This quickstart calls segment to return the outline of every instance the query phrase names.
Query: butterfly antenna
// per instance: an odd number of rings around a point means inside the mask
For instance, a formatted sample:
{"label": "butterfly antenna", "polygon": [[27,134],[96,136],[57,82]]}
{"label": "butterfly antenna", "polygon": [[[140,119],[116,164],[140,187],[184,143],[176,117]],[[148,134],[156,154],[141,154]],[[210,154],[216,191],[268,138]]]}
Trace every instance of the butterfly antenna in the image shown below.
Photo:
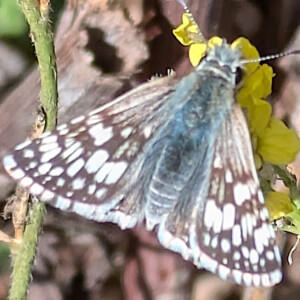
{"label": "butterfly antenna", "polygon": [[261,62],[275,59],[280,58],[286,56],[300,54],[300,50],[292,50],[294,51],[285,52],[272,55],[268,55],[264,57],[262,57],[255,59],[245,59],[241,61],[242,64],[246,64],[250,63]]}
{"label": "butterfly antenna", "polygon": [[205,43],[206,41],[206,40],[200,30],[198,25],[195,20],[187,5],[184,0],[177,0],[177,2],[181,4],[185,12],[193,26],[195,26],[196,29],[197,27],[197,32],[195,33],[190,33],[194,35],[193,38],[194,40],[200,43]]}

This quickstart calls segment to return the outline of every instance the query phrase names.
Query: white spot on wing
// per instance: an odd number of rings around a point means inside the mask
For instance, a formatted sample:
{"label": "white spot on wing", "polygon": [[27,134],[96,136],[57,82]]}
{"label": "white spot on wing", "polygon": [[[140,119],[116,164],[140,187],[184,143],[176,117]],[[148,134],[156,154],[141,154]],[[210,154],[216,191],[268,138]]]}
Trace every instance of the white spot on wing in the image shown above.
{"label": "white spot on wing", "polygon": [[59,134],[59,135],[63,136],[61,135],[65,135],[69,133],[69,128],[64,128],[66,129],[62,129],[58,132]]}
{"label": "white spot on wing", "polygon": [[78,159],[67,168],[66,172],[69,177],[73,177],[74,176],[81,170],[84,165],[84,160],[81,158]]}
{"label": "white spot on wing", "polygon": [[66,150],[67,149],[69,149],[69,148],[73,143],[74,145],[75,140],[73,138],[69,137],[67,137],[64,142]]}
{"label": "white spot on wing", "polygon": [[32,158],[36,155],[34,155],[34,151],[31,149],[24,149],[24,153],[23,154],[24,158]]}
{"label": "white spot on wing", "polygon": [[68,157],[67,162],[66,160],[67,164],[68,164],[76,159],[81,156],[81,155],[84,151],[84,148],[82,147],[78,149],[72,154],[72,155]]}
{"label": "white spot on wing", "polygon": [[60,187],[64,186],[65,182],[65,179],[61,177],[57,179],[56,185],[59,187]]}
{"label": "white spot on wing", "polygon": [[233,181],[233,179],[231,171],[228,169],[227,168],[225,175],[225,181],[228,183],[232,183]]}
{"label": "white spot on wing", "polygon": [[58,166],[58,167],[53,168],[49,173],[50,176],[60,176],[64,171],[64,169],[63,168]]}
{"label": "white spot on wing", "polygon": [[229,203],[228,203],[224,205],[223,212],[223,217],[224,215],[222,229],[225,230],[231,229],[234,225],[235,221],[235,208],[233,204]]}
{"label": "white spot on wing", "polygon": [[266,264],[266,260],[263,258],[262,257],[259,261],[260,266],[263,268],[264,268]]}
{"label": "white spot on wing", "polygon": [[249,257],[249,250],[246,246],[242,246],[241,249],[241,251],[245,259],[248,259]]}
{"label": "white spot on wing", "polygon": [[87,173],[92,174],[98,171],[107,160],[109,157],[109,155],[107,151],[101,149],[96,151],[90,156],[85,165],[85,170],[86,168]]}
{"label": "white spot on wing", "polygon": [[94,205],[77,202],[75,202],[73,206],[73,211],[78,214],[83,216],[88,219],[92,219],[93,213],[95,212],[96,208],[96,206]]}
{"label": "white spot on wing", "polygon": [[223,252],[228,253],[230,250],[231,249],[230,244],[228,239],[224,238],[221,240],[221,241],[220,245],[223,251]]}
{"label": "white spot on wing", "polygon": [[220,156],[218,154],[217,152],[213,163],[214,168],[218,168],[218,169],[222,168],[222,165]]}
{"label": "white spot on wing", "polygon": [[97,186],[95,185],[97,184],[90,184],[88,187],[88,193],[89,195],[93,195],[95,191]]}
{"label": "white spot on wing", "polygon": [[68,126],[65,122],[64,124],[58,125],[56,128],[58,131],[66,129]]}
{"label": "white spot on wing", "polygon": [[37,161],[31,161],[28,166],[28,169],[32,169],[37,167],[38,164]]}
{"label": "white spot on wing", "polygon": [[41,163],[45,163],[56,157],[61,151],[61,147],[57,148],[48,152],[43,153],[40,160]]}
{"label": "white spot on wing", "polygon": [[266,221],[268,218],[268,211],[266,207],[263,207],[260,212],[260,218],[264,221]]}
{"label": "white spot on wing", "polygon": [[55,135],[50,135],[46,137],[43,136],[41,142],[42,144],[55,143],[57,142],[57,136]]}
{"label": "white spot on wing", "polygon": [[43,186],[39,185],[41,184],[35,183],[30,187],[30,193],[34,194],[35,195],[40,195],[44,190]]}
{"label": "white spot on wing", "polygon": [[85,116],[80,116],[78,117],[77,117],[71,120],[70,123],[72,124],[76,124],[84,120],[85,118]]}
{"label": "white spot on wing", "polygon": [[26,175],[25,174],[22,170],[18,168],[18,169],[9,172],[12,177],[17,180],[22,178]]}
{"label": "white spot on wing", "polygon": [[210,242],[210,235],[208,233],[204,233],[204,244],[205,246],[209,246]]}
{"label": "white spot on wing", "polygon": [[94,115],[90,117],[86,120],[86,124],[89,126],[100,122],[101,120],[99,116],[100,115]]}
{"label": "white spot on wing", "polygon": [[9,170],[16,167],[17,165],[15,160],[14,159],[13,155],[8,155],[3,158],[3,163],[6,169]]}
{"label": "white spot on wing", "polygon": [[237,224],[233,226],[232,233],[232,241],[233,245],[239,247],[241,245],[242,241],[241,232],[241,228],[239,224]]}
{"label": "white spot on wing", "polygon": [[102,189],[98,189],[95,195],[96,197],[96,198],[100,199],[103,198],[107,191],[107,189],[105,188],[100,188]]}
{"label": "white spot on wing", "polygon": [[73,191],[68,191],[66,194],[67,197],[70,198],[74,195],[74,191],[72,190]]}
{"label": "white spot on wing", "polygon": [[48,152],[59,147],[58,144],[59,143],[49,143],[45,144],[41,144],[38,149],[41,152]]}
{"label": "white spot on wing", "polygon": [[133,129],[132,127],[127,127],[123,129],[122,130],[120,134],[121,134],[121,135],[124,139],[128,138],[128,136],[132,133]]}
{"label": "white spot on wing", "polygon": [[113,163],[113,165],[105,181],[106,184],[113,184],[117,182],[122,176],[126,170],[128,166],[128,165],[126,162],[122,161],[121,162],[117,162]]}
{"label": "white spot on wing", "polygon": [[211,241],[211,247],[215,249],[218,247],[218,238],[216,235]]}
{"label": "white spot on wing", "polygon": [[251,264],[257,264],[259,260],[259,256],[257,251],[255,249],[251,249],[250,252],[250,260]]}
{"label": "white spot on wing", "polygon": [[45,201],[46,202],[52,200],[55,196],[56,195],[52,192],[48,190],[45,190],[41,196],[40,195],[41,200]]}
{"label": "white spot on wing", "polygon": [[249,236],[252,236],[253,234],[253,228],[252,219],[250,213],[246,213],[245,218],[246,216],[247,228]]}
{"label": "white spot on wing", "polygon": [[259,198],[260,203],[264,204],[264,198],[263,194],[261,190],[258,190],[257,194],[258,196],[258,200]]}
{"label": "white spot on wing", "polygon": [[228,267],[221,265],[219,265],[218,272],[219,275],[221,279],[226,280],[228,277],[230,273],[230,269]]}
{"label": "white spot on wing", "polygon": [[100,170],[96,173],[95,177],[94,177],[96,182],[101,183],[106,177],[112,168],[114,163],[110,162],[108,162],[104,164]]}
{"label": "white spot on wing", "polygon": [[270,276],[271,282],[273,285],[281,281],[282,277],[282,272],[280,270],[276,270],[273,272],[271,272]]}
{"label": "white spot on wing", "polygon": [[207,228],[211,228],[213,224],[213,212],[214,212],[216,208],[215,203],[213,200],[208,200],[206,205],[204,217],[204,223]]}
{"label": "white spot on wing", "polygon": [[103,144],[109,140],[113,137],[113,134],[112,127],[110,127],[104,128],[102,123],[95,125],[89,129],[89,134],[93,137],[95,146],[99,146]]}
{"label": "white spot on wing", "polygon": [[25,188],[31,185],[32,185],[33,181],[32,179],[28,177],[24,177],[20,182],[20,185]]}
{"label": "white spot on wing", "polygon": [[263,286],[269,286],[271,285],[270,281],[269,274],[262,274],[261,277],[261,281]]}
{"label": "white spot on wing", "polygon": [[271,261],[274,260],[275,256],[273,251],[269,250],[266,252],[266,255],[267,259]]}
{"label": "white spot on wing", "polygon": [[239,261],[241,257],[241,255],[239,251],[235,251],[233,255],[233,259],[236,261]]}
{"label": "white spot on wing", "polygon": [[207,255],[203,253],[201,253],[200,259],[200,263],[202,267],[212,272],[212,273],[216,273],[216,270],[218,265],[217,261],[211,258]]}
{"label": "white spot on wing", "polygon": [[41,164],[38,168],[38,172],[41,174],[39,175],[44,175],[51,169],[52,165],[51,163],[43,163],[45,164]]}
{"label": "white spot on wing", "polygon": [[149,138],[152,132],[152,130],[151,126],[146,126],[143,131],[144,135],[146,139],[150,139]]}
{"label": "white spot on wing", "polygon": [[261,286],[260,285],[260,275],[258,274],[254,274],[252,277],[253,285],[257,287]]}
{"label": "white spot on wing", "polygon": [[[79,148],[81,147],[81,143],[79,141],[73,144],[73,139],[71,139],[72,144],[71,144],[68,148],[66,144],[66,150],[62,152],[61,156],[64,160],[65,159],[68,157],[73,153]],[[67,144],[67,139],[66,142]]]}
{"label": "white spot on wing", "polygon": [[28,146],[31,142],[32,141],[26,141],[22,143],[15,147],[15,150],[20,150]]}
{"label": "white spot on wing", "polygon": [[242,272],[238,270],[233,270],[232,275],[236,283],[241,284],[242,284]]}
{"label": "white spot on wing", "polygon": [[222,212],[216,205],[214,200],[208,200],[205,208],[204,217],[204,223],[205,225],[209,230],[212,226],[215,233],[216,233],[220,232],[222,225]]}
{"label": "white spot on wing", "polygon": [[248,273],[244,273],[243,276],[243,280],[245,285],[247,286],[251,286],[252,284],[252,274]]}
{"label": "white spot on wing", "polygon": [[68,209],[70,207],[71,203],[72,202],[68,199],[64,197],[60,196],[58,196],[56,202],[55,206],[60,209],[64,211]]}
{"label": "white spot on wing", "polygon": [[81,177],[78,177],[74,179],[72,183],[72,188],[75,190],[80,190],[84,188],[86,179]]}
{"label": "white spot on wing", "polygon": [[279,247],[275,246],[274,247],[275,256],[278,262],[281,262],[281,257]]}
{"label": "white spot on wing", "polygon": [[137,141],[134,141],[130,146],[126,153],[127,157],[130,158],[134,156],[135,156],[139,149],[140,145],[141,144]]}
{"label": "white spot on wing", "polygon": [[242,205],[246,200],[250,200],[251,198],[251,196],[249,188],[247,185],[240,183],[238,183],[234,185],[233,191],[234,196],[234,200],[237,205]]}

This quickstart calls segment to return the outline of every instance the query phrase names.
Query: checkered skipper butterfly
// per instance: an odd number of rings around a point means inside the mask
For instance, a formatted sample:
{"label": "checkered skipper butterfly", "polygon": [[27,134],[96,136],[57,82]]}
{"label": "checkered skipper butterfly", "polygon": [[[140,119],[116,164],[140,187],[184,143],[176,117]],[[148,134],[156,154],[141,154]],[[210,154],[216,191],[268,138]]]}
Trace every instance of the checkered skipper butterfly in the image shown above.
{"label": "checkered skipper butterfly", "polygon": [[206,55],[191,74],[179,80],[172,76],[152,80],[85,115],[59,126],[52,132],[47,132],[38,139],[20,144],[13,152],[4,158],[4,166],[11,176],[41,200],[65,211],[72,211],[87,218],[101,222],[112,222],[118,224],[122,229],[131,228],[144,221],[148,230],[156,229],[160,243],[165,247],[179,253],[186,259],[192,260],[198,268],[204,268],[220,276],[248,286],[272,286],[281,280],[281,260],[279,250],[275,243],[275,233],[268,221],[268,216],[255,167],[247,124],[241,108],[235,103],[236,80],[243,58],[240,49],[233,50],[224,40],[222,44],[208,49]]}

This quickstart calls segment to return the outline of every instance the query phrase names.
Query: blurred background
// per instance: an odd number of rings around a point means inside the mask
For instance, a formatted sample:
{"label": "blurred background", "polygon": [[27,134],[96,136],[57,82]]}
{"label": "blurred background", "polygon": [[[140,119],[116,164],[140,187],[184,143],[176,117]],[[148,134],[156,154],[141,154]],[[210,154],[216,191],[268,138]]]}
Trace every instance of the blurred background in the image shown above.
{"label": "blurred background", "polygon": [[[287,256],[297,237],[286,234],[278,234],[283,254],[284,280],[274,288],[256,290],[246,289],[229,282],[225,282],[208,272],[196,269],[192,264],[183,260],[181,256],[164,249],[158,244],[155,233],[146,232],[142,226],[130,231],[122,231],[115,225],[97,223],[48,207],[33,272],[33,277],[28,296],[28,300],[45,299],[86,299],[91,300],[134,299],[200,299],[218,300],[233,299],[299,299],[300,287],[300,248],[295,251],[292,265],[287,265]],[[71,0],[65,1],[51,1],[58,69],[59,95],[59,123],[89,111],[147,80],[153,75],[166,75],[171,68],[181,77],[193,70],[187,58],[187,49],[180,45],[172,34],[172,30],[180,24],[183,8],[174,0]],[[38,106],[39,78],[33,47],[29,37],[28,28],[15,0],[1,0],[0,5],[0,158],[29,135]],[[226,38],[229,43],[241,35],[248,38],[257,48],[262,56],[300,48],[300,1],[290,0],[191,0],[186,2],[206,38],[216,35]],[[269,63],[275,68],[274,92],[270,100],[273,105],[275,114],[300,133],[300,56],[290,56]],[[11,266],[8,246],[0,242],[0,299],[6,299],[10,281]],[[0,212],[4,210],[6,199],[14,192],[15,184],[5,173],[0,162]],[[13,236],[11,221],[0,218],[1,230]],[[299,158],[292,167],[300,177]]]}

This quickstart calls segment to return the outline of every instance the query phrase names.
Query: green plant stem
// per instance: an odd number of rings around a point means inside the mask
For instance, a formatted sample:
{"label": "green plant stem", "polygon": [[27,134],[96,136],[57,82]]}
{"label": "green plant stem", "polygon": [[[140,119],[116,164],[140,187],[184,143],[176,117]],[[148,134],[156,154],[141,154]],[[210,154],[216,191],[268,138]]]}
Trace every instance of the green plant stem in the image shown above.
{"label": "green plant stem", "polygon": [[31,38],[34,44],[39,66],[41,82],[40,101],[46,113],[46,130],[53,130],[56,125],[57,117],[57,107],[58,97],[57,86],[56,59],[54,50],[53,35],[48,17],[48,15],[41,15],[39,8],[39,0],[19,0],[19,3],[30,27]]}
{"label": "green plant stem", "polygon": [[[34,44],[40,72],[41,83],[40,100],[46,114],[46,130],[51,130],[55,127],[57,118],[57,107],[58,97],[56,75],[56,61],[53,40],[53,36],[47,12],[51,10],[44,7],[41,14],[39,0],[19,0],[19,4],[25,16],[30,27],[31,38]],[[45,210],[45,203],[34,202],[30,214],[30,218],[24,232],[23,240],[14,259],[13,266],[11,289],[10,288],[9,299],[14,300],[19,300],[26,299],[28,285],[31,279],[31,270],[35,257],[38,240],[38,236],[40,232]]]}
{"label": "green plant stem", "polygon": [[14,259],[13,265],[12,278],[11,288],[9,294],[9,299],[14,300],[19,300],[26,299],[27,292],[29,283],[31,279],[31,269],[34,261],[38,239],[38,235],[40,231],[45,210],[45,204],[36,202],[32,207],[30,215],[30,223],[26,227],[21,245],[19,246],[18,251]]}

